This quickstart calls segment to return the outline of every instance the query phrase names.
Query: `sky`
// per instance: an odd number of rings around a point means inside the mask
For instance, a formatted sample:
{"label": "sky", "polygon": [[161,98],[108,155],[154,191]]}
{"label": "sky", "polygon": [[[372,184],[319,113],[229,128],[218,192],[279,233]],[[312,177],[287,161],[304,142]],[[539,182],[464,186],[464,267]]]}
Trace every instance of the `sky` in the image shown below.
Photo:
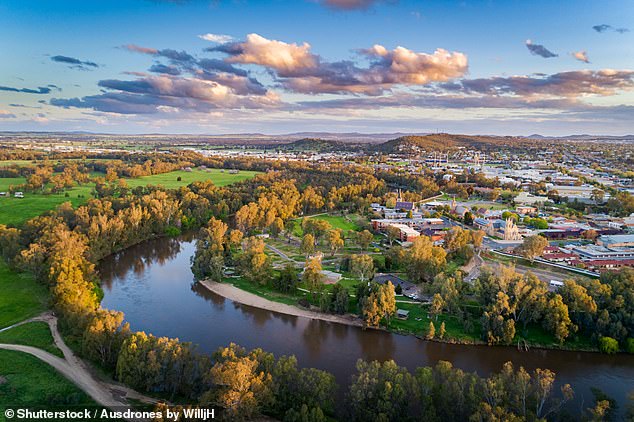
{"label": "sky", "polygon": [[634,134],[634,2],[630,0],[503,0],[139,0],[79,1],[3,0],[0,4],[0,131],[88,131],[104,133],[187,133],[198,134],[257,133],[275,134],[312,131],[375,133],[380,132],[438,132],[505,135]]}

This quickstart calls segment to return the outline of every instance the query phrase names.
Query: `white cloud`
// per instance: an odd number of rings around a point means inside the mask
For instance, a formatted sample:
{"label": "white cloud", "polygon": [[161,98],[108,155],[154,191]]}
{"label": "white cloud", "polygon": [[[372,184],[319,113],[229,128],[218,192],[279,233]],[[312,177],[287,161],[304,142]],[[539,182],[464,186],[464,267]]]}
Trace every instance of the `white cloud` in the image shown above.
{"label": "white cloud", "polygon": [[209,33],[205,34],[199,35],[199,38],[208,41],[220,44],[231,42],[234,39],[231,36],[222,34],[216,34]]}
{"label": "white cloud", "polygon": [[590,63],[589,59],[587,55],[586,51],[579,51],[571,53],[574,58],[585,63]]}

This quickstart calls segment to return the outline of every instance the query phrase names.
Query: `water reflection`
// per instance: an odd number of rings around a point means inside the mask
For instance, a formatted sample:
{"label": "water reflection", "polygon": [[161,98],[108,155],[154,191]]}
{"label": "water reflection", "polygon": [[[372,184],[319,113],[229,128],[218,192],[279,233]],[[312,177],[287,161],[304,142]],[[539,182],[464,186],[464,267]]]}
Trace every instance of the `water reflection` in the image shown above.
{"label": "water reflection", "polygon": [[439,360],[447,360],[457,367],[484,375],[499,370],[505,362],[510,361],[531,371],[539,367],[556,371],[558,383],[570,383],[576,391],[577,407],[584,401],[586,408],[592,401],[590,386],[598,387],[619,401],[623,411],[626,394],[634,389],[634,356],[628,355],[609,356],[589,353],[534,350],[522,353],[508,347],[464,346],[423,341],[411,336],[402,336],[376,330],[363,330],[359,328],[275,313],[235,303],[208,291],[204,287],[194,283],[190,268],[190,258],[194,252],[194,244],[191,238],[180,239],[156,239],[126,250],[103,261],[100,270],[104,291],[103,306],[123,311],[133,330],[143,330],[162,336],[175,337],[198,344],[201,350],[209,352],[233,342],[248,348],[260,347],[277,355],[295,354],[301,366],[317,367],[332,372],[340,384],[347,384],[354,370],[357,359],[376,360],[392,359],[411,370],[418,366],[433,365]]}

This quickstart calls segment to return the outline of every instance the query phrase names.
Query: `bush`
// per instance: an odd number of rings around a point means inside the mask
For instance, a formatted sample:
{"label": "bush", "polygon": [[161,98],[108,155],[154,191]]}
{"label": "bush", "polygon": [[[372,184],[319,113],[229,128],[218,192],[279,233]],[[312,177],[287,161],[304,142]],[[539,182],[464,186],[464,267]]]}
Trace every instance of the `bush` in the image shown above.
{"label": "bush", "polygon": [[631,354],[634,354],[634,338],[628,338],[626,341],[626,351]]}
{"label": "bush", "polygon": [[306,308],[310,308],[310,303],[307,299],[303,298],[298,301],[299,306]]}
{"label": "bush", "polygon": [[173,237],[177,236],[181,234],[181,230],[177,227],[174,226],[170,226],[165,229],[165,235],[169,237]]}
{"label": "bush", "polygon": [[609,354],[613,354],[618,353],[619,349],[618,341],[610,337],[601,337],[599,340],[599,350],[604,353]]}

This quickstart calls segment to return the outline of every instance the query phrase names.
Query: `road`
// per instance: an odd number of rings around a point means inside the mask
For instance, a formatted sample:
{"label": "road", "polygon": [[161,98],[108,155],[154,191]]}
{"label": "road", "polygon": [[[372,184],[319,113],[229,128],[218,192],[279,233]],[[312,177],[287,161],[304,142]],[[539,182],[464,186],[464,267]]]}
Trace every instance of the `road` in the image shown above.
{"label": "road", "polygon": [[57,327],[57,319],[52,313],[48,312],[37,317],[26,320],[0,330],[0,332],[32,321],[42,321],[48,323],[55,344],[61,351],[64,357],[63,359],[36,347],[13,344],[0,344],[0,349],[17,351],[29,354],[49,364],[65,377],[76,385],[100,405],[116,410],[121,410],[122,407],[130,407],[129,398],[151,404],[159,403],[156,399],[148,397],[122,385],[101,381],[95,377],[84,362],[73,353],[63,340]]}
{"label": "road", "polygon": [[472,260],[469,264],[469,269],[468,274],[464,277],[464,282],[471,283],[479,277],[481,272],[481,268],[485,263],[478,252],[472,259]]}

